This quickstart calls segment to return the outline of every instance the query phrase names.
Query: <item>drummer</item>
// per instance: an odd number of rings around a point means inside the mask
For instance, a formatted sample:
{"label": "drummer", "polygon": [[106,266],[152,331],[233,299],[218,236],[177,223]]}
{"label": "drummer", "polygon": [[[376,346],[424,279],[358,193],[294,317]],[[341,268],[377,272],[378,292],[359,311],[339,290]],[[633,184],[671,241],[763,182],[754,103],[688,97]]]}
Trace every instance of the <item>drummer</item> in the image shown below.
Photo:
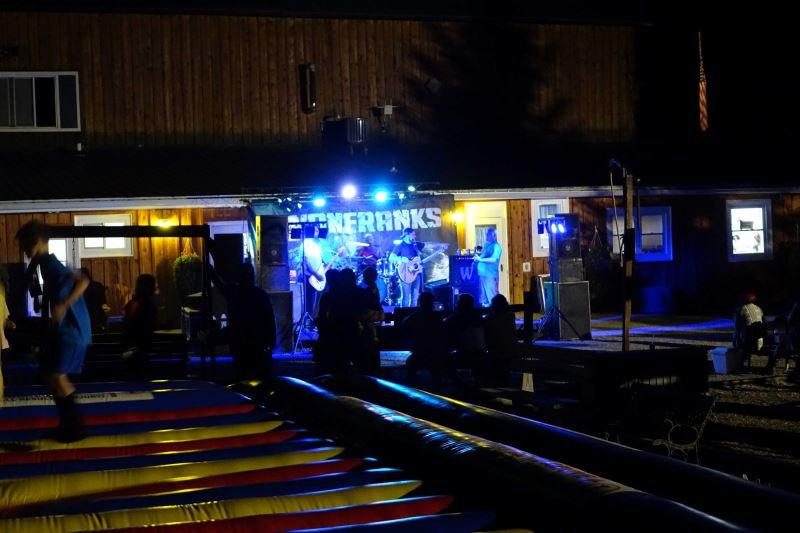
{"label": "drummer", "polygon": [[356,256],[360,258],[359,267],[359,271],[362,271],[369,267],[376,267],[380,256],[379,247],[374,244],[374,236],[367,232],[363,237],[363,242],[356,252]]}

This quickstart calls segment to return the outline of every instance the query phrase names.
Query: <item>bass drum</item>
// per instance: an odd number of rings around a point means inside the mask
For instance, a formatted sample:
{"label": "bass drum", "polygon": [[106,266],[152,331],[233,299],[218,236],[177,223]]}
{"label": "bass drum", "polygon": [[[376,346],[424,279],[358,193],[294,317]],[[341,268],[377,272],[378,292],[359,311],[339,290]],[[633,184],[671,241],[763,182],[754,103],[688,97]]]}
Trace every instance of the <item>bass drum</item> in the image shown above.
{"label": "bass drum", "polygon": [[[378,287],[379,295],[379,300],[381,304],[385,303],[388,295],[387,287],[387,283],[379,276],[376,280],[376,286]],[[358,276],[358,287],[365,287],[363,280],[363,275]]]}

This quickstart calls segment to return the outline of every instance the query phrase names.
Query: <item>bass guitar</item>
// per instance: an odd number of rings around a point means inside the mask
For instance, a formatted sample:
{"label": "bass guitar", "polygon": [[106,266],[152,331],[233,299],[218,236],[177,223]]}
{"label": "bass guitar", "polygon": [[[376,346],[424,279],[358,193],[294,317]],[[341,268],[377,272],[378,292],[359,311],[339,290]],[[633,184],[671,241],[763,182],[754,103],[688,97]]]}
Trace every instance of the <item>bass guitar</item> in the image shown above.
{"label": "bass guitar", "polygon": [[328,264],[321,266],[317,271],[319,275],[322,279],[321,280],[312,274],[307,274],[309,283],[316,291],[321,292],[325,290],[327,280],[326,278],[326,274],[333,265],[335,261],[336,257],[343,255],[347,250],[346,246],[342,246]]}

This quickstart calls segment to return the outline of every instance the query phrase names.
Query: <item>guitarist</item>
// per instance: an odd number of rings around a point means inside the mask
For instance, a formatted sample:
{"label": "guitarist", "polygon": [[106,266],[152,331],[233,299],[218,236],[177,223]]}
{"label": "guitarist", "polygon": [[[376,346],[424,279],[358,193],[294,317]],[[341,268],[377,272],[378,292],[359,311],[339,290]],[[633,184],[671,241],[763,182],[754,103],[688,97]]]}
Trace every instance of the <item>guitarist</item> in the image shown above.
{"label": "guitarist", "polygon": [[304,280],[305,311],[312,317],[316,316],[316,306],[318,299],[319,292],[311,285],[309,281],[312,277],[321,282],[325,282],[325,274],[326,270],[322,257],[322,249],[320,245],[319,228],[317,224],[304,225],[303,257],[304,265]]}
{"label": "guitarist", "polygon": [[[420,256],[420,250],[424,247],[423,243],[416,242],[416,234],[413,228],[405,228],[402,233],[402,239],[400,243],[394,246],[389,258],[391,262],[395,264],[402,263],[407,263]],[[402,291],[401,307],[416,307],[418,298],[421,291],[423,280],[423,275],[417,275],[415,279],[410,283],[406,283],[401,278],[400,283]]]}

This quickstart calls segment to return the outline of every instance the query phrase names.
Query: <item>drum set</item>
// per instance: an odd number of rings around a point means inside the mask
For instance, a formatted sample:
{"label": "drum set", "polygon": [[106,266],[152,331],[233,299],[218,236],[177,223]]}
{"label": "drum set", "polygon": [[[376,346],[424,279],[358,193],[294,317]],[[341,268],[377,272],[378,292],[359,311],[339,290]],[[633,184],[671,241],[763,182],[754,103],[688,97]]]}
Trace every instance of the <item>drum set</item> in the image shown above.
{"label": "drum set", "polygon": [[[337,263],[332,266],[338,270],[350,269],[355,272],[357,276],[357,285],[363,285],[363,271],[373,263],[378,275],[376,282],[379,291],[381,303],[388,306],[397,306],[401,304],[402,296],[401,287],[395,264],[391,263],[386,252],[385,257],[375,260],[374,257],[364,257],[356,255],[346,255],[337,259]],[[366,243],[354,242],[347,242],[348,247],[355,246],[366,246]]]}

